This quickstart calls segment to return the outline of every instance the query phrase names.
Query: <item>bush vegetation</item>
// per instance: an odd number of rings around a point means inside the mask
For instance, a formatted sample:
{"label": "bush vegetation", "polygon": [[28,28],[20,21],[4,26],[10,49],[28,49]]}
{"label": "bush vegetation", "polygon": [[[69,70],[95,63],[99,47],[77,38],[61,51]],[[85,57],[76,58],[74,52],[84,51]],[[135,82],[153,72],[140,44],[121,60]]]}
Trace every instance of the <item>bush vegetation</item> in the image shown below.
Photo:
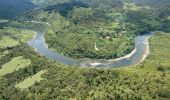
{"label": "bush vegetation", "polygon": [[[36,52],[24,43],[22,42],[18,45],[12,48],[0,48],[1,52],[8,51],[9,53],[4,56],[0,59],[0,64],[1,66],[9,62],[13,58],[21,56],[25,59],[30,59],[31,63],[29,67],[25,67],[0,77],[0,99],[4,100],[9,99],[18,99],[16,100],[25,99],[84,99],[130,99],[139,99],[143,100],[150,99],[156,99],[161,100],[159,99],[169,100],[169,82],[170,74],[169,69],[170,65],[169,61],[170,55],[169,51],[170,47],[169,41],[170,39],[170,35],[164,33],[158,32],[153,36],[151,37],[150,42],[150,54],[146,61],[139,65],[128,68],[116,69],[101,69],[91,68],[91,69],[67,66],[56,62],[50,61],[36,53]],[[27,81],[25,84],[25,80],[32,76],[36,75],[43,70],[49,70],[41,76],[44,80],[36,82],[31,87],[27,85]],[[157,70],[158,65],[159,66],[163,67],[164,71]],[[19,88],[14,87],[21,82],[22,84]],[[24,87],[23,89],[20,87]]]}
{"label": "bush vegetation", "polygon": [[[10,100],[37,99],[41,100],[45,99],[49,100],[62,99],[95,99],[103,100],[108,99],[115,100],[170,100],[170,62],[169,64],[170,56],[170,35],[162,32],[157,32],[149,39],[150,50],[150,54],[145,61],[138,65],[135,65],[128,68],[116,69],[81,68],[77,66],[70,66],[61,64],[57,62],[51,61],[46,58],[41,56],[26,44],[26,41],[30,39],[34,34],[29,32],[31,35],[25,34],[28,33],[22,30],[7,28],[0,30],[0,39],[3,40],[4,36],[18,42],[18,44],[6,47],[0,47],[0,65],[2,70],[3,66],[10,63],[18,57],[22,57],[24,61],[27,60],[30,62],[27,67],[24,67],[6,74],[0,77],[0,100]],[[161,5],[155,9],[153,5],[151,9],[136,7],[144,5],[142,3],[133,5],[133,9],[123,9],[123,3],[118,0],[100,0],[98,3],[97,0],[82,0],[85,2],[77,2],[82,6],[78,6],[74,0],[68,0],[58,3],[59,0],[56,0],[57,4],[49,7],[44,7],[25,13],[25,16],[18,17],[8,23],[7,26],[11,26],[19,28],[24,28],[37,29],[40,31],[44,31],[46,40],[50,48],[53,48],[57,51],[66,55],[76,57],[105,58],[114,58],[122,56],[131,51],[134,47],[134,39],[136,35],[156,30],[161,30],[166,32],[170,31],[168,18],[170,9],[169,11],[168,3],[162,5],[160,0],[156,5]],[[43,22],[48,22],[50,25],[39,24],[26,21],[32,21],[33,20]],[[154,0],[149,0],[148,7],[152,4]],[[47,72],[40,75],[38,74],[47,69]],[[95,50],[95,43],[99,50]],[[27,84],[27,81],[32,82],[31,84]],[[7,45],[11,43],[8,40]],[[67,5],[67,7],[63,7],[63,5]],[[130,1],[134,0],[127,0]]]}
{"label": "bush vegetation", "polygon": [[[43,7],[39,9],[32,10],[19,17],[16,18],[7,25],[14,27],[37,29],[44,32],[45,32],[45,38],[46,42],[50,48],[54,49],[55,51],[65,55],[77,58],[88,58],[103,59],[116,58],[121,57],[131,52],[134,48],[134,39],[136,35],[140,34],[144,34],[154,30],[168,32],[170,31],[169,26],[169,22],[168,18],[169,14],[169,10],[168,3],[164,4],[160,2],[161,5],[166,5],[156,8],[150,5],[151,2],[148,2],[148,4],[144,5],[142,3],[129,1],[125,2],[121,2],[118,0],[103,0],[96,2],[96,0],[89,1],[87,0],[82,1],[82,0],[77,1],[73,0],[68,0],[60,2],[51,0],[47,4],[53,3],[55,5],[48,6]],[[40,22],[49,23],[49,25],[40,24],[31,22],[27,23],[24,21],[36,21]],[[38,0],[34,2],[39,2]]]}

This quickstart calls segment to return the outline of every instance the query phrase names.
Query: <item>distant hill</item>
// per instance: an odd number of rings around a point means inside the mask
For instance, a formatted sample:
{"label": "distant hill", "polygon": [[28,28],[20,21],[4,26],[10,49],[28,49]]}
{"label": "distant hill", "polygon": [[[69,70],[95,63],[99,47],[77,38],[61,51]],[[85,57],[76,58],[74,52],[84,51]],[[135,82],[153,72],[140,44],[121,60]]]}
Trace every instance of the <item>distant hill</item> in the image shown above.
{"label": "distant hill", "polygon": [[87,4],[91,5],[95,6],[93,5],[98,6],[102,4],[103,5],[107,5],[116,6],[120,4],[118,3],[120,3],[124,0],[32,0],[33,3],[39,5],[45,5],[46,6],[59,4],[63,3],[76,2],[83,2]]}
{"label": "distant hill", "polygon": [[62,3],[69,2],[72,0],[32,0],[33,3],[37,5],[50,5]]}
{"label": "distant hill", "polygon": [[0,0],[0,18],[5,19],[10,19],[16,16],[21,14],[26,11],[35,7],[37,6],[29,1],[31,0]]}
{"label": "distant hill", "polygon": [[139,5],[144,5],[147,6],[145,5],[150,6],[155,8],[159,8],[167,5],[170,5],[170,0],[124,0],[124,1],[128,2],[132,2],[130,3],[134,2]]}

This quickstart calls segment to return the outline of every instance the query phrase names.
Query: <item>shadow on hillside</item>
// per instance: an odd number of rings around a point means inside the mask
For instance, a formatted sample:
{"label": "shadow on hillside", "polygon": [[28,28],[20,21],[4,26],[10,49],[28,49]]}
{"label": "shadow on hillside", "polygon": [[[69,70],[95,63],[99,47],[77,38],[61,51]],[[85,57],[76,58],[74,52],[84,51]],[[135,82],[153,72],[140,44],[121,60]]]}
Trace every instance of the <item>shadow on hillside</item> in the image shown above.
{"label": "shadow on hillside", "polygon": [[53,11],[58,12],[63,16],[66,17],[69,11],[73,10],[75,6],[76,7],[84,7],[88,8],[89,7],[88,4],[84,3],[80,1],[71,1],[67,3],[57,4],[59,5],[53,5],[48,7],[43,10],[45,11],[49,11],[49,12]]}

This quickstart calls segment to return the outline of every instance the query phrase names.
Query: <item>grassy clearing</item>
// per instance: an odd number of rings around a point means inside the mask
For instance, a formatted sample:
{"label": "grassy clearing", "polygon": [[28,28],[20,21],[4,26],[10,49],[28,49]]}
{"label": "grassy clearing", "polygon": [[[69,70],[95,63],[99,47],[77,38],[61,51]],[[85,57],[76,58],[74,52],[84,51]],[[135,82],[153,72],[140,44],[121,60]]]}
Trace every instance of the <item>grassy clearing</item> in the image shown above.
{"label": "grassy clearing", "polygon": [[167,19],[170,20],[170,16],[169,15]]}
{"label": "grassy clearing", "polygon": [[0,59],[4,56],[10,52],[7,51],[3,51],[5,52],[0,52]]}
{"label": "grassy clearing", "polygon": [[27,30],[21,30],[13,28],[6,28],[2,30],[0,30],[0,33],[7,33],[9,34],[5,34],[9,36],[15,37],[17,41],[20,40],[22,40],[20,41],[25,43],[29,41],[35,34],[35,32]]}
{"label": "grassy clearing", "polygon": [[135,11],[139,10],[143,8],[148,9],[152,9],[150,7],[146,6],[142,7],[138,6],[134,3],[124,3],[124,9],[129,10]]}
{"label": "grassy clearing", "polygon": [[31,61],[29,59],[25,59],[21,56],[17,57],[16,57],[12,59],[12,60],[7,63],[1,66],[3,67],[0,69],[0,76],[3,76],[9,73],[13,73],[11,72],[16,71],[20,69],[21,68],[27,67],[27,66],[31,64]]}
{"label": "grassy clearing", "polygon": [[33,85],[34,84],[36,83],[34,82],[39,82],[45,78],[43,78],[40,76],[46,72],[46,70],[41,70],[41,71],[34,75],[29,77],[22,82],[17,84],[16,87],[17,87],[21,89],[25,89]]}
{"label": "grassy clearing", "polygon": [[138,10],[142,8],[140,7],[139,7],[133,3],[124,3],[124,9],[129,10],[137,11]]}
{"label": "grassy clearing", "polygon": [[0,48],[12,47],[18,45],[19,43],[19,42],[11,38],[5,36],[5,37],[2,38],[2,40],[0,40]]}
{"label": "grassy clearing", "polygon": [[20,38],[22,42],[26,43],[27,42],[31,39],[32,39],[32,38],[35,34],[36,33],[31,31],[25,30],[21,30],[21,34]]}
{"label": "grassy clearing", "polygon": [[8,20],[0,19],[0,23],[4,23],[9,21]]}

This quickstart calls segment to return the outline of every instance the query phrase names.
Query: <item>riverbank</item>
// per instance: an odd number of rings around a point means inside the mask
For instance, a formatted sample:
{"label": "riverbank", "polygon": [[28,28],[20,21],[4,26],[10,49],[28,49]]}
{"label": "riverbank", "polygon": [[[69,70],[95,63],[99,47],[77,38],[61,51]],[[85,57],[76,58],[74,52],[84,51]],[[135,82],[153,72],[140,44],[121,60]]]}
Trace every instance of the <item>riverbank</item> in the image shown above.
{"label": "riverbank", "polygon": [[[125,56],[115,59],[107,60],[109,62],[121,61],[119,60],[130,58],[134,53],[135,55],[136,49],[136,48],[132,50],[131,53],[130,53]],[[103,63],[97,62],[93,62],[88,64],[90,64],[90,65],[94,67],[102,64]]]}
{"label": "riverbank", "polygon": [[[62,63],[67,64],[75,65],[83,67],[113,67],[115,68],[126,67],[138,64],[142,62],[142,61],[146,59],[146,58],[149,54],[149,45],[148,40],[150,36],[151,35],[143,35],[136,37],[135,46],[135,48],[127,55],[126,56],[115,59],[106,60],[106,59],[101,60],[95,59],[89,59],[91,58],[83,59],[85,58],[76,59],[69,57],[67,57],[63,55],[56,52],[47,47],[49,46],[45,43],[44,34],[40,32],[37,32],[33,39],[31,41],[33,42],[29,42],[31,47],[33,47],[39,54],[43,55],[48,58],[57,61],[62,61]],[[38,44],[35,42],[39,42],[40,44],[36,45]],[[136,60],[134,62],[134,59],[138,59]],[[145,53],[140,53],[143,52]],[[34,32],[36,32],[35,30]]]}
{"label": "riverbank", "polygon": [[[109,62],[119,61],[126,58],[130,58],[134,53],[135,55],[136,49],[137,48],[135,48],[131,51],[132,52],[122,57],[114,59],[106,60]],[[93,63],[88,63],[92,66],[97,66],[102,64],[103,63],[95,62],[91,62]]]}
{"label": "riverbank", "polygon": [[148,37],[144,43],[146,44],[146,49],[141,60],[135,65],[137,65],[141,63],[148,57],[150,53],[149,46],[149,38],[151,37]]}
{"label": "riverbank", "polygon": [[110,60],[107,61],[113,62],[114,61],[118,61],[126,58],[130,58],[134,53],[135,55],[136,49],[135,47],[130,53],[122,57]]}
{"label": "riverbank", "polygon": [[[98,60],[96,61],[89,61],[89,63],[85,62],[87,63],[82,65],[90,65],[92,67],[106,65],[108,67],[107,65],[115,65],[113,64],[117,65],[122,65],[117,63],[132,62],[134,61],[130,60],[134,58],[133,55],[134,57],[136,53],[137,54],[140,50],[137,49],[140,49],[136,47],[131,51],[132,52],[122,57],[115,59],[105,60],[105,63],[101,63],[103,62]],[[144,40],[142,41],[137,41],[136,44],[139,43],[143,44],[144,46],[143,50],[145,50],[141,52],[143,52],[141,56],[141,57],[138,58],[142,58],[140,60],[133,64],[128,65],[125,67],[127,67],[140,64],[142,62],[148,57],[149,53],[149,41],[148,41],[150,37],[151,36],[146,36]],[[120,68],[122,66],[118,67]]]}
{"label": "riverbank", "polygon": [[[24,44],[13,48],[16,49],[11,49],[8,55],[4,55],[7,57],[3,57],[1,61],[5,61],[9,62],[12,56],[9,55],[23,56],[31,60],[31,64],[29,66],[14,72],[8,75],[4,76],[1,81],[2,85],[2,91],[4,96],[10,98],[14,98],[19,94],[26,94],[22,97],[29,97],[31,93],[34,99],[38,96],[33,94],[35,94],[34,90],[37,91],[37,95],[45,89],[41,86],[46,87],[45,90],[54,89],[59,91],[64,89],[61,85],[64,83],[64,87],[69,87],[74,88],[73,92],[66,89],[66,92],[61,91],[61,94],[66,93],[63,95],[68,95],[67,91],[70,93],[80,93],[78,94],[72,94],[73,96],[76,95],[84,97],[88,97],[92,90],[99,90],[106,91],[99,94],[104,94],[114,96],[113,98],[118,95],[113,93],[119,93],[123,94],[122,98],[127,95],[131,99],[138,97],[152,99],[167,99],[165,98],[161,98],[157,95],[156,98],[151,98],[161,92],[158,91],[164,91],[161,93],[167,94],[169,90],[168,85],[170,78],[169,69],[170,65],[169,61],[170,55],[170,36],[162,34],[158,34],[150,38],[149,41],[150,51],[152,52],[143,65],[142,63],[142,68],[140,65],[132,67],[127,67],[116,69],[110,69],[110,67],[104,67],[103,66],[101,70],[99,67],[92,68],[84,67],[86,68],[80,67],[76,67],[65,65],[58,63],[54,63],[49,61],[43,57],[39,56],[39,54],[35,52],[29,47]],[[17,88],[18,92],[12,89],[12,91],[6,91],[11,90],[11,86],[15,88],[16,85],[21,83],[22,86],[27,86],[23,92],[21,87]],[[40,77],[45,79],[39,82],[39,73],[41,70],[45,70],[49,68],[48,72]],[[30,83],[30,84],[25,81],[33,81],[36,83],[34,84]],[[157,67],[158,62],[160,62],[161,67]],[[141,97],[140,94],[144,91],[150,91],[148,92],[144,92]],[[4,86],[3,84],[9,84],[9,86]],[[38,74],[38,78],[33,77]],[[94,93],[98,93],[100,91],[94,91]],[[30,89],[34,91],[26,91]],[[129,91],[132,95],[129,96]],[[43,96],[40,93],[39,97]],[[16,77],[10,77],[14,75]],[[61,79],[63,82],[59,82]],[[28,89],[28,83],[30,87]],[[166,88],[162,88],[162,84],[164,87]],[[104,68],[109,68],[105,70]],[[123,91],[127,89],[128,91]],[[23,70],[27,69],[27,71]],[[34,70],[36,73],[34,74]],[[36,82],[38,80],[39,83]],[[109,91],[107,87],[109,87]],[[57,93],[53,93],[54,95]],[[8,58],[8,60],[5,59]],[[134,85],[135,82],[135,87]]]}

